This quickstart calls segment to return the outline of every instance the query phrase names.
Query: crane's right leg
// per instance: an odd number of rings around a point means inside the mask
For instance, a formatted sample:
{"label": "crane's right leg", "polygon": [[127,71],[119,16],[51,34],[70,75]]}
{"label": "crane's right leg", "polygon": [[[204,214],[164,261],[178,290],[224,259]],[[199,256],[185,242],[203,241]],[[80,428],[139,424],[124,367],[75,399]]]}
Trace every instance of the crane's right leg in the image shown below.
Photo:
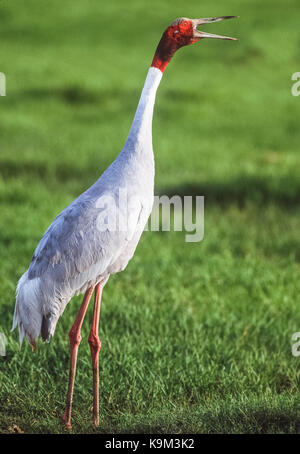
{"label": "crane's right leg", "polygon": [[75,379],[78,348],[81,341],[81,328],[87,309],[88,305],[94,289],[94,287],[90,287],[86,292],[81,306],[74,323],[69,333],[70,345],[70,365],[69,380],[67,398],[66,405],[62,421],[66,426],[68,430],[72,430],[71,421],[71,414],[73,397],[74,383]]}
{"label": "crane's right leg", "polygon": [[91,329],[89,337],[89,342],[91,353],[92,358],[93,376],[93,416],[94,426],[97,427],[99,426],[99,359],[98,359],[101,346],[101,342],[99,338],[98,329],[100,316],[100,312],[101,298],[102,288],[100,284],[97,284],[95,288],[95,296],[93,316]]}

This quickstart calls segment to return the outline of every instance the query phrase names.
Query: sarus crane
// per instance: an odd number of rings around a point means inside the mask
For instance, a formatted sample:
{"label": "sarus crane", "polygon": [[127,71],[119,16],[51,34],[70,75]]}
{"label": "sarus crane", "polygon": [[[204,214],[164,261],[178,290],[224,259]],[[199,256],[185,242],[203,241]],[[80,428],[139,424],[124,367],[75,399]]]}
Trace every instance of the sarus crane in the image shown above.
{"label": "sarus crane", "polygon": [[[175,52],[181,47],[195,43],[204,38],[213,38],[227,40],[235,40],[235,38],[208,33],[197,29],[202,25],[236,17],[237,16],[224,16],[220,17],[196,19],[178,18],[164,31],[151,63],[129,134],[122,151],[96,182],[70,204],[56,217],[43,236],[34,253],[28,270],[23,274],[18,283],[13,323],[13,329],[18,325],[21,344],[25,335],[34,349],[37,345],[39,335],[47,342],[54,333],[59,318],[63,313],[67,304],[74,295],[84,294],[84,298],[74,323],[69,333],[70,349],[70,367],[66,406],[62,419],[67,428],[71,430],[71,414],[78,348],[81,341],[81,328],[91,296],[94,291],[94,305],[91,329],[88,341],[91,349],[93,376],[93,424],[99,426],[99,353],[101,346],[98,331],[100,313],[101,293],[111,274],[123,271],[132,257],[151,212],[154,198],[154,158],[152,144],[152,121],[156,92],[165,69]],[[99,228],[99,217],[104,210],[100,200],[111,200],[108,208],[115,211],[114,215],[118,220],[114,228]],[[128,202],[125,210],[119,198],[120,190],[125,191]]]}

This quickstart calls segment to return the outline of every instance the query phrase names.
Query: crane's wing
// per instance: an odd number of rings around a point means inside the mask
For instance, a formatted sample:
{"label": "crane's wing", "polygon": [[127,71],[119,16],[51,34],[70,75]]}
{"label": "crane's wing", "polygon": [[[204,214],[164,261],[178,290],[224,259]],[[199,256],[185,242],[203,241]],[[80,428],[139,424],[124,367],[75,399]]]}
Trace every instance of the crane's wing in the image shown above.
{"label": "crane's wing", "polygon": [[[141,222],[145,223],[144,218],[141,214],[143,210],[143,203],[141,199],[135,198],[129,209],[119,205],[114,195],[109,195],[112,205],[114,201],[116,223],[114,227],[114,216],[112,206],[107,207],[106,214],[109,218],[105,224],[105,209],[98,204],[99,199],[87,197],[83,194],[58,215],[45,233],[34,253],[28,272],[29,279],[40,277],[48,272],[54,273],[55,281],[60,282],[69,281],[81,274],[85,274],[85,280],[92,279],[92,274],[101,275],[118,259],[139,228],[143,231],[144,225],[140,226]],[[127,214],[129,210],[130,214],[129,220]]]}

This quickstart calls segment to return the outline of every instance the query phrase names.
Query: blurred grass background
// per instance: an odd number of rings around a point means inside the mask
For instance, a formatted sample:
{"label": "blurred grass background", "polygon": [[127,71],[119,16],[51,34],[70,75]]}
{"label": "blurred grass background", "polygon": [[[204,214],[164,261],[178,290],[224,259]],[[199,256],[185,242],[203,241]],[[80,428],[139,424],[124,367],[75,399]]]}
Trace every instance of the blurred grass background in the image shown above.
{"label": "blurred grass background", "polygon": [[[175,17],[202,17],[237,14],[241,19],[208,26],[209,31],[239,37],[239,43],[207,40],[180,50],[168,67],[158,92],[153,125],[153,137],[156,160],[156,194],[205,195],[205,237],[201,243],[184,243],[184,233],[144,233],[134,259],[125,272],[111,278],[104,291],[100,327],[101,349],[101,425],[97,432],[208,432],[279,433],[300,431],[299,360],[291,355],[291,334],[300,330],[299,297],[300,292],[299,269],[300,188],[299,171],[299,99],[291,96],[291,74],[300,70],[299,4],[296,0],[279,1],[237,0],[150,2],[133,0],[108,2],[68,0],[50,2],[3,0],[0,4],[0,70],[7,76],[7,96],[0,98],[0,250],[1,257],[0,291],[0,330],[8,337],[7,355],[0,359],[0,432],[13,432],[15,424],[25,432],[48,433],[65,432],[59,422],[64,407],[68,369],[68,333],[81,299],[75,297],[67,308],[50,345],[40,345],[39,354],[33,354],[27,344],[20,351],[16,333],[10,333],[17,280],[27,268],[36,245],[49,224],[64,207],[98,178],[120,151],[126,138],[153,53],[163,31]],[[73,432],[91,432],[92,379],[88,342],[89,322],[85,321],[80,349],[74,400]]]}

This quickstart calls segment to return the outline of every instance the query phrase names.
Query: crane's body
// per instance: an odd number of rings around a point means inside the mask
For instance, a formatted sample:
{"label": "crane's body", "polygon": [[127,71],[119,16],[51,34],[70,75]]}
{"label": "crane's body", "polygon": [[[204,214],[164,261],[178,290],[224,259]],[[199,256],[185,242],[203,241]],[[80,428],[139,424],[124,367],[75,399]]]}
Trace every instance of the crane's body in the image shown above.
{"label": "crane's body", "polygon": [[[29,268],[21,278],[18,285],[14,319],[14,326],[19,325],[20,341],[26,335],[33,346],[41,332],[43,340],[49,340],[50,335],[53,335],[58,319],[62,314],[67,304],[73,296],[84,292],[90,287],[100,283],[103,287],[110,275],[123,270],[131,259],[152,209],[154,189],[154,162],[151,127],[155,94],[162,75],[161,70],[150,67],[130,133],[122,151],[95,184],[77,198],[59,214],[46,231],[35,251]],[[101,198],[108,201],[114,200],[110,208],[116,212],[118,222],[115,230],[102,231],[97,224],[103,208]],[[127,197],[127,203],[120,207],[120,193]],[[124,230],[118,227],[122,223],[129,226]],[[127,213],[130,208],[130,221],[128,224]]]}
{"label": "crane's body", "polygon": [[[93,408],[94,426],[99,425],[99,368],[98,357],[101,346],[98,331],[102,290],[110,275],[124,270],[134,253],[152,209],[154,190],[154,159],[152,145],[152,118],[156,92],[165,69],[177,49],[205,38],[235,39],[199,31],[197,27],[202,24],[215,22],[235,16],[225,16],[217,18],[195,19],[180,18],[174,21],[165,31],[159,43],[149,70],[129,135],[121,152],[115,160],[91,187],[76,199],[57,216],[43,236],[34,253],[30,266],[18,282],[13,329],[18,325],[21,344],[25,335],[34,348],[40,333],[44,341],[48,341],[54,333],[58,319],[73,296],[82,293],[86,294],[75,321],[69,333],[70,343],[70,370],[67,400],[63,421],[71,430],[71,411],[78,349],[81,339],[80,331],[92,293],[95,292],[93,317],[89,340],[92,357],[94,399]],[[116,221],[114,228],[99,228],[99,218],[103,212],[103,201],[106,202],[106,215],[112,214]],[[121,191],[125,198],[121,199]]]}

